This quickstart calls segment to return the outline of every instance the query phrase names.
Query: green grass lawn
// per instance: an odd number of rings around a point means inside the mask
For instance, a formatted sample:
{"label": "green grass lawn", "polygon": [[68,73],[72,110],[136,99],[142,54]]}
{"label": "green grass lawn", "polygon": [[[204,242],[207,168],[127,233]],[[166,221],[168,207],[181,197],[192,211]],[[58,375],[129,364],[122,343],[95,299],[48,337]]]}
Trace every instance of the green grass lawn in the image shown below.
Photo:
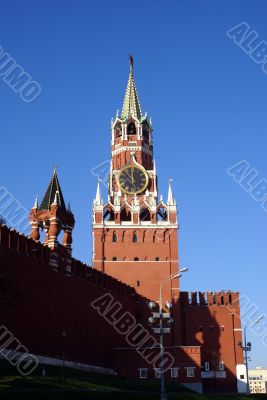
{"label": "green grass lawn", "polygon": [[[87,399],[98,400],[154,400],[159,399],[159,382],[143,382],[132,380],[126,380],[113,376],[93,373],[65,368],[65,381],[63,384],[62,375],[62,369],[57,367],[41,366],[29,377],[24,378],[17,374],[15,369],[6,364],[0,368],[0,400],[83,400]],[[256,396],[212,395],[199,395],[193,394],[180,386],[167,386],[168,396],[169,400],[183,399],[184,400],[229,400],[233,399],[238,400],[259,399],[266,400],[267,396]],[[44,367],[46,371],[46,376],[42,378],[42,370]]]}

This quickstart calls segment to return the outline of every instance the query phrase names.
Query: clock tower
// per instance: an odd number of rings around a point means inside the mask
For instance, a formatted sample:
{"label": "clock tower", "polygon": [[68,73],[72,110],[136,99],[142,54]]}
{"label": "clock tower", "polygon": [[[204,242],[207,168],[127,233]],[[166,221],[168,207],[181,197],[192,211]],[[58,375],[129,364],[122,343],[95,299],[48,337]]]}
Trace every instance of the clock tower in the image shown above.
{"label": "clock tower", "polygon": [[[149,299],[157,301],[159,297],[159,286],[161,281],[168,276],[178,272],[178,231],[176,203],[173,196],[171,179],[169,183],[168,195],[166,203],[158,193],[158,183],[156,165],[153,155],[152,123],[147,114],[143,115],[141,109],[133,74],[133,58],[130,56],[130,72],[121,114],[117,113],[116,117],[111,124],[111,158],[107,202],[103,202],[101,194],[101,183],[99,179],[93,207],[93,267],[126,283],[135,288],[137,292]],[[172,300],[178,296],[179,290],[178,277],[164,286],[163,296],[165,300]]]}

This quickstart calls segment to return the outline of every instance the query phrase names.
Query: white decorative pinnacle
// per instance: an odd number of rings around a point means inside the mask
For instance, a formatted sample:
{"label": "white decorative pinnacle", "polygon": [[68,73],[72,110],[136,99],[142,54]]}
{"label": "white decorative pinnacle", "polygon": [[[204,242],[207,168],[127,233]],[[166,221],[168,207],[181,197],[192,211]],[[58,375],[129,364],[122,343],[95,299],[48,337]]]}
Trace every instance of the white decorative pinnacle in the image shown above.
{"label": "white decorative pinnacle", "polygon": [[174,180],[170,179],[169,180],[168,196],[167,202],[167,206],[168,205],[172,206],[175,205],[175,201],[173,196],[172,185],[172,181]]}
{"label": "white decorative pinnacle", "polygon": [[95,205],[101,205],[102,203],[101,194],[100,183],[100,179],[98,179],[97,189],[96,194],[95,201]]}
{"label": "white decorative pinnacle", "polygon": [[134,206],[139,206],[139,200],[137,196],[136,197],[136,193],[133,198],[132,203]]}
{"label": "white decorative pinnacle", "polygon": [[69,201],[68,204],[67,211],[70,212],[71,212],[71,205]]}
{"label": "white decorative pinnacle", "polygon": [[119,206],[120,204],[120,199],[118,195],[118,193],[114,193],[114,206]]}
{"label": "white decorative pinnacle", "polygon": [[51,204],[53,205],[57,205],[58,207],[59,203],[58,191],[56,191],[53,203]]}
{"label": "white decorative pinnacle", "polygon": [[38,196],[36,196],[34,204],[33,209],[38,209]]}
{"label": "white decorative pinnacle", "polygon": [[156,162],[154,158],[153,160],[153,165],[154,175],[156,175]]}
{"label": "white decorative pinnacle", "polygon": [[149,200],[149,205],[152,206],[156,205],[156,201],[155,198],[152,193],[150,193]]}

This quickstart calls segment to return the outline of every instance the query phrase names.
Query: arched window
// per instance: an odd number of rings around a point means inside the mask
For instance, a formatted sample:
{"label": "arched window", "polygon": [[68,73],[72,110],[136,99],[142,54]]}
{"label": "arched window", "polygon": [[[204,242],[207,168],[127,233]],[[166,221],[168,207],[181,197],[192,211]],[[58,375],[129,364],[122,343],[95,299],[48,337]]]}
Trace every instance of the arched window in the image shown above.
{"label": "arched window", "polygon": [[133,242],[136,243],[138,242],[138,236],[136,232],[134,232],[133,235]]}
{"label": "arched window", "polygon": [[136,133],[136,128],[134,122],[130,122],[127,127],[127,135],[135,135]]}
{"label": "arched window", "polygon": [[153,243],[156,243],[157,239],[157,231],[154,231],[153,236]]}
{"label": "arched window", "polygon": [[135,256],[134,261],[139,261],[139,259],[140,258],[136,257]]}
{"label": "arched window", "polygon": [[144,139],[148,139],[145,141],[148,141],[149,137],[149,131],[147,126],[145,125],[144,124],[142,132]]}
{"label": "arched window", "polygon": [[140,221],[149,221],[151,220],[151,216],[150,212],[148,208],[144,208],[141,210],[140,217]]}
{"label": "arched window", "polygon": [[116,243],[117,241],[118,243],[118,237],[116,232],[113,232],[112,238],[112,242]]}
{"label": "arched window", "polygon": [[147,231],[144,231],[143,234],[143,242],[145,242],[147,237]]}
{"label": "arched window", "polygon": [[131,213],[129,209],[123,208],[121,211],[120,216],[120,220],[123,221],[131,221]]}
{"label": "arched window", "polygon": [[157,257],[156,256],[155,261],[160,261],[160,257]]}
{"label": "arched window", "polygon": [[126,240],[126,231],[123,231],[122,238],[122,242],[125,242]]}
{"label": "arched window", "polygon": [[169,232],[165,231],[164,234],[164,243],[169,243]]}
{"label": "arched window", "polygon": [[157,221],[166,221],[168,219],[168,215],[166,209],[163,207],[159,207],[157,210]]}
{"label": "arched window", "polygon": [[148,143],[149,141],[149,127],[146,121],[143,123],[142,130],[142,134],[145,142]]}
{"label": "arched window", "polygon": [[140,281],[138,280],[137,280],[137,287],[141,286],[140,285]]}
{"label": "arched window", "polygon": [[120,125],[118,123],[115,128],[115,139],[116,139],[122,136],[122,130]]}
{"label": "arched window", "polygon": [[117,261],[117,257],[112,257],[112,261]]}
{"label": "arched window", "polygon": [[114,219],[114,213],[112,209],[111,208],[107,208],[104,210],[103,217],[104,221],[114,221],[115,217]]}

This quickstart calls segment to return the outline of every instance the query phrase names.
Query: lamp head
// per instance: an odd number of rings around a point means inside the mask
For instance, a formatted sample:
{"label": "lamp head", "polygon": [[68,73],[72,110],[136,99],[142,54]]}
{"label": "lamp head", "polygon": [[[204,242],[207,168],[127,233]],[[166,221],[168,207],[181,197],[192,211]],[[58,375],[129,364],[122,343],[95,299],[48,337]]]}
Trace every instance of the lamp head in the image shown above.
{"label": "lamp head", "polygon": [[165,303],[167,308],[170,309],[172,308],[172,304],[170,302],[166,301],[166,303]]}
{"label": "lamp head", "polygon": [[148,303],[148,306],[152,311],[154,307],[155,308],[156,305],[155,302],[151,301]]}

